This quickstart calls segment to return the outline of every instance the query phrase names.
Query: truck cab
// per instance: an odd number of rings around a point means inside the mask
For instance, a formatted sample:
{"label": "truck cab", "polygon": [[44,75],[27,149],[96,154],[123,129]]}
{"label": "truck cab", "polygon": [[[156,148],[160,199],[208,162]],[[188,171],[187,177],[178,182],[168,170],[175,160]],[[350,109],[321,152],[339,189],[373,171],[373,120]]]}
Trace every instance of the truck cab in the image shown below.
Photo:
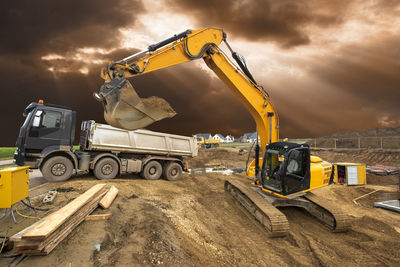
{"label": "truck cab", "polygon": [[[29,166],[34,169],[40,168],[47,157],[54,153],[63,154],[74,164],[76,159],[72,151],[72,146],[75,136],[76,112],[66,108],[50,105],[44,105],[42,100],[38,102],[33,102],[27,106],[23,113],[25,120],[20,129],[19,135],[16,144],[17,148],[14,154],[14,162],[20,166]],[[64,169],[59,165],[60,170]]]}

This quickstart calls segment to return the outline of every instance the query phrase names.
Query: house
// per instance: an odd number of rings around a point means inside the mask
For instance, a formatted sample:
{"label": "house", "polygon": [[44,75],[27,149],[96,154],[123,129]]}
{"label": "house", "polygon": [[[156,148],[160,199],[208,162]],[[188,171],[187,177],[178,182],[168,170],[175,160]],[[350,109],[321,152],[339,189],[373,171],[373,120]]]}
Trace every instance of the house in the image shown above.
{"label": "house", "polygon": [[252,143],[256,141],[257,136],[257,132],[253,132],[255,133],[246,133],[241,137],[239,139],[240,142],[245,142]]}
{"label": "house", "polygon": [[212,135],[209,133],[198,133],[200,134],[196,134],[193,136],[197,139],[200,137],[202,137],[207,140],[210,139],[212,139]]}
{"label": "house", "polygon": [[235,138],[233,136],[229,135],[228,134],[225,138],[225,142],[227,143],[231,143],[235,141]]}
{"label": "house", "polygon": [[220,134],[216,134],[211,138],[215,140],[220,140],[220,142],[225,143],[226,141],[224,137]]}

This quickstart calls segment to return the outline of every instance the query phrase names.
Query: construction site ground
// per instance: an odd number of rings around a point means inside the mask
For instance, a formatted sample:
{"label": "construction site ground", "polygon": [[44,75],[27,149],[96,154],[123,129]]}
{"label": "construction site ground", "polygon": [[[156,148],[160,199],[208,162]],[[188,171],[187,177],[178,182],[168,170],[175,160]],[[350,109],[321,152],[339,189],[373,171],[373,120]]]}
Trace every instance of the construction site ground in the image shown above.
{"label": "construction site ground", "polygon": [[[229,179],[241,179],[250,182],[243,174],[224,175],[220,173],[206,173],[204,174],[185,174],[181,180],[173,182],[164,180],[148,181],[132,175],[105,182],[118,187],[119,194],[109,210],[97,209],[94,213],[112,213],[111,219],[104,221],[87,221],[79,225],[49,256],[30,256],[18,266],[42,267],[49,266],[143,266],[150,265],[173,266],[284,266],[398,266],[400,261],[400,214],[385,210],[373,208],[373,201],[398,198],[399,175],[379,176],[367,174],[368,185],[356,186],[334,185],[314,190],[315,194],[322,196],[338,204],[355,219],[352,230],[345,233],[333,233],[301,209],[284,207],[283,212],[288,218],[290,225],[289,235],[282,238],[271,238],[261,225],[236,203],[230,195],[224,192],[224,180]],[[40,185],[31,191],[32,205],[42,208],[50,208],[50,212],[37,212],[41,217],[60,208],[99,181],[89,175],[72,179],[64,183]],[[312,153],[332,162],[343,161],[400,166],[400,152],[369,151],[350,152],[315,151]],[[219,148],[199,151],[199,156],[189,162],[193,168],[222,164],[229,168],[244,168],[247,158],[247,153],[239,155],[239,148]],[[25,219],[16,225],[7,218],[2,218],[0,222],[0,235],[11,235],[33,223],[35,219]],[[43,195],[39,193],[55,188],[60,191],[52,204],[42,204]],[[355,205],[352,200],[375,190],[380,190],[359,200],[359,206]],[[28,214],[29,210],[18,204],[19,212]],[[11,259],[0,259],[0,266],[6,266]],[[100,251],[94,250],[94,244],[101,244]]]}

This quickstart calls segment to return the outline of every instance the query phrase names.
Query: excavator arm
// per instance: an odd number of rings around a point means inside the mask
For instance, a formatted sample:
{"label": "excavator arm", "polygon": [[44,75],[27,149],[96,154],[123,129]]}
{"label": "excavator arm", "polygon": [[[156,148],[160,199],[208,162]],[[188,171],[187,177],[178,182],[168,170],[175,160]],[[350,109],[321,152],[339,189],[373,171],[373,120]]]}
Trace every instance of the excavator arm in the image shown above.
{"label": "excavator arm", "polygon": [[[131,130],[146,126],[157,120],[172,116],[168,109],[160,109],[159,106],[141,102],[133,88],[126,79],[135,76],[140,75],[182,63],[202,58],[210,69],[220,78],[247,109],[255,120],[260,141],[262,155],[264,155],[266,144],[278,141],[279,137],[279,131],[278,116],[270,100],[268,93],[260,86],[256,82],[247,68],[244,58],[232,50],[226,39],[226,34],[220,29],[207,28],[199,30],[188,30],[156,44],[151,45],[146,49],[116,62],[110,64],[102,70],[101,75],[105,82],[100,91],[95,97],[103,102],[105,107],[105,117],[107,122],[114,126]],[[236,64],[223,52],[219,46],[224,41],[231,52]],[[258,169],[258,161],[255,165]]]}
{"label": "excavator arm", "polygon": [[[255,177],[258,182],[256,187],[252,188],[238,180],[232,179],[225,181],[225,189],[274,236],[286,235],[290,227],[285,216],[277,207],[296,206],[306,210],[335,232],[348,230],[351,224],[351,218],[338,207],[328,201],[321,199],[308,191],[330,184],[333,179],[332,165],[317,157],[310,157],[309,145],[284,142],[279,142],[279,130],[278,117],[267,93],[262,87],[258,85],[248,69],[243,57],[232,50],[227,41],[225,33],[221,29],[206,28],[198,31],[188,30],[156,44],[150,46],[146,49],[116,62],[110,64],[100,73],[106,82],[94,97],[103,102],[105,111],[105,118],[108,123],[114,126],[131,130],[146,126],[158,120],[169,117],[175,114],[166,102],[160,99],[152,102],[145,99],[141,100],[126,78],[143,74],[193,60],[202,58],[210,69],[220,78],[247,109],[255,120],[261,144],[256,146],[256,159],[248,170],[248,174]],[[220,43],[224,41],[233,56],[234,62],[219,48]]]}

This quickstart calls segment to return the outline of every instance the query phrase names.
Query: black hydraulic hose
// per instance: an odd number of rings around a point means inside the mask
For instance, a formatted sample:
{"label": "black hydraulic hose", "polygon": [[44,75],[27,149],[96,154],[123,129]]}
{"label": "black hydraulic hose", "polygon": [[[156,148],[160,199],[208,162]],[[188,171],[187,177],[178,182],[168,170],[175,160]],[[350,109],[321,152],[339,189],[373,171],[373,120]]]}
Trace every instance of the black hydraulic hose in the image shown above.
{"label": "black hydraulic hose", "polygon": [[239,66],[240,68],[245,74],[253,83],[257,85],[256,81],[255,80],[247,67],[246,63],[245,63],[244,59],[241,55],[236,52],[234,52],[233,51],[232,56],[235,60]]}
{"label": "black hydraulic hose", "polygon": [[247,172],[249,160],[250,160],[250,156],[253,148],[256,142],[257,141],[254,141],[250,149],[246,163],[246,172]]}
{"label": "black hydraulic hose", "polygon": [[41,211],[48,211],[51,209],[42,209],[33,207],[27,203],[24,202],[24,200],[21,200],[22,203],[28,207],[34,210]]}
{"label": "black hydraulic hose", "polygon": [[15,258],[19,256],[21,256],[21,254],[16,254],[6,255],[0,254],[0,258]]}
{"label": "black hydraulic hose", "polygon": [[197,59],[202,58],[204,54],[209,48],[214,46],[216,47],[218,46],[214,43],[207,43],[204,45],[203,46],[199,53],[196,55],[191,54],[188,48],[188,38],[186,37],[184,41],[184,46],[183,46],[185,53],[189,58],[193,60],[193,59]]}
{"label": "black hydraulic hose", "polygon": [[168,44],[178,40],[182,38],[187,37],[187,35],[193,33],[189,30],[188,30],[173,36],[167,39],[155,44],[153,44],[148,47],[148,51],[152,52],[153,51],[157,50],[157,49],[162,47]]}

